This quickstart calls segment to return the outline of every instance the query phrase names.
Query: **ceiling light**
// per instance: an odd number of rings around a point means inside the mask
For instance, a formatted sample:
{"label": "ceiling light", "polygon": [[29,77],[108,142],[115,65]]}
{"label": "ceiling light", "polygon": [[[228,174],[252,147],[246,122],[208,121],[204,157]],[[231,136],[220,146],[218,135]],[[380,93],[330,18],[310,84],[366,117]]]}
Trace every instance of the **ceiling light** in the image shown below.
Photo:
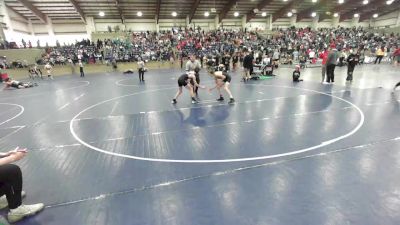
{"label": "ceiling light", "polygon": [[100,11],[99,14],[99,16],[104,17],[105,15],[106,14],[102,11]]}
{"label": "ceiling light", "polygon": [[266,17],[267,13],[266,12],[262,12],[261,16],[262,14],[262,17]]}
{"label": "ceiling light", "polygon": [[289,0],[284,0],[282,1],[287,2]]}
{"label": "ceiling light", "polygon": [[386,1],[387,6],[388,5],[391,5],[393,2],[393,0],[390,0]]}
{"label": "ceiling light", "polygon": [[294,14],[292,12],[288,12],[287,15],[289,17],[290,17]]}
{"label": "ceiling light", "polygon": [[205,12],[204,15],[206,17],[207,17],[211,14],[209,12]]}
{"label": "ceiling light", "polygon": [[377,18],[378,16],[378,14],[373,14],[373,18]]}
{"label": "ceiling light", "polygon": [[316,17],[316,12],[313,12],[311,15],[312,17]]}
{"label": "ceiling light", "polygon": [[331,15],[331,12],[327,11],[326,14],[327,15]]}
{"label": "ceiling light", "polygon": [[234,12],[234,16],[237,17],[239,16],[239,12]]}
{"label": "ceiling light", "polygon": [[318,1],[316,0],[312,0],[313,3],[316,3]]}
{"label": "ceiling light", "polygon": [[174,18],[175,16],[176,18],[177,14],[176,12],[172,12],[171,14]]}
{"label": "ceiling light", "polygon": [[359,16],[360,15],[356,13],[355,15],[354,13],[354,18],[358,18]]}
{"label": "ceiling light", "polygon": [[344,2],[344,0],[338,0],[339,5],[340,4],[343,4]]}
{"label": "ceiling light", "polygon": [[338,13],[333,13],[335,14],[332,16],[337,17],[340,15]]}
{"label": "ceiling light", "polygon": [[369,3],[369,1],[368,0],[364,0],[363,3],[365,5]]}
{"label": "ceiling light", "polygon": [[137,11],[137,16],[140,17],[144,14],[140,11],[138,13]]}

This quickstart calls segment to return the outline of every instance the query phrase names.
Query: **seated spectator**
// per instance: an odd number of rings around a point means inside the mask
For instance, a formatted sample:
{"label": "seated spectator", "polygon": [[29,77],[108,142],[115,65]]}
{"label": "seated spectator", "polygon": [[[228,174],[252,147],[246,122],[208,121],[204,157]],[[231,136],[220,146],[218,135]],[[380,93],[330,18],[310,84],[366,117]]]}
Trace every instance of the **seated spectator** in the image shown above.
{"label": "seated spectator", "polygon": [[8,206],[9,210],[8,215],[8,222],[13,223],[19,221],[24,218],[35,214],[43,209],[44,205],[40,203],[32,205],[22,205],[22,199],[25,195],[25,192],[22,191],[22,173],[19,167],[16,165],[11,164],[25,157],[27,153],[27,149],[21,149],[17,147],[15,150],[4,153],[0,153],[0,208],[2,209]]}

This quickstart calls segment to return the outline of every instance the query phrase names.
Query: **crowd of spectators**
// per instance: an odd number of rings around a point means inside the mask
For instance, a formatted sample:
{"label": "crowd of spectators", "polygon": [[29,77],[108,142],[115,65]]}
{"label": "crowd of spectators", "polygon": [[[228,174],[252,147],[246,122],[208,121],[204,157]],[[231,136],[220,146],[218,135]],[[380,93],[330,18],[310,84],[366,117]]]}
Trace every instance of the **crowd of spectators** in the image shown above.
{"label": "crowd of spectators", "polygon": [[96,63],[129,62],[136,62],[140,59],[146,61],[175,61],[180,60],[183,68],[183,62],[189,55],[194,54],[202,61],[207,58],[212,58],[219,63],[227,64],[227,60],[234,60],[242,62],[244,57],[243,49],[249,50],[257,63],[266,62],[277,64],[291,64],[295,63],[301,65],[317,63],[319,57],[330,45],[335,44],[340,56],[340,64],[344,64],[350,49],[358,49],[361,62],[369,63],[376,59],[379,63],[382,59],[389,60],[394,58],[394,53],[400,44],[400,34],[382,34],[371,32],[360,27],[346,28],[327,28],[315,30],[308,28],[292,28],[275,31],[267,36],[260,36],[257,32],[226,30],[222,29],[213,31],[206,31],[198,29],[177,29],[159,32],[142,32],[130,33],[123,39],[109,39],[93,41],[83,40],[74,44],[61,46],[58,42],[56,47],[46,47],[46,53],[37,63],[42,64],[49,63],[62,65],[70,62],[77,63],[81,61],[92,64]]}
{"label": "crowd of spectators", "polygon": [[308,28],[304,29],[296,29],[294,28],[280,31],[273,37],[263,42],[267,43],[262,46],[267,46],[267,52],[279,52],[272,55],[274,59],[279,56],[283,61],[289,62],[292,61],[300,61],[305,59],[312,63],[331,45],[334,44],[340,53],[341,64],[349,54],[350,48],[359,52],[363,61],[367,63],[371,61],[380,55],[390,59],[392,58],[393,54],[400,44],[400,38],[399,34],[382,34],[370,32],[360,27],[358,28],[345,28],[340,27],[336,28],[331,28],[312,30]]}

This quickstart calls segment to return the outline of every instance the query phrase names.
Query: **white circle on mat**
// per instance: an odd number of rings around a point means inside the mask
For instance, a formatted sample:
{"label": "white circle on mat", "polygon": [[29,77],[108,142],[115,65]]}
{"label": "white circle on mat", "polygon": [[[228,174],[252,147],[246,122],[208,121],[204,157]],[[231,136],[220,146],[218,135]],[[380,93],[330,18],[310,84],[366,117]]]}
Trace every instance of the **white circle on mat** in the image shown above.
{"label": "white circle on mat", "polygon": [[[140,94],[154,92],[176,88],[177,87],[151,90],[144,91],[116,97],[106,100],[100,102],[88,107],[80,112],[74,116],[70,122],[70,131],[72,135],[78,142],[92,150],[109,155],[131,159],[156,162],[190,163],[224,163],[239,162],[260,160],[271,159],[288,156],[291,156],[315,150],[320,148],[334,143],[349,137],[355,133],[361,128],[364,123],[365,117],[363,112],[358,106],[351,102],[342,98],[326,93],[310,89],[286,86],[274,85],[254,84],[254,86],[263,86],[284,88],[288,88],[306,91],[323,95],[332,97],[333,98],[346,103],[350,105],[356,109],[360,116],[360,120],[356,127],[349,132],[345,134],[335,138],[324,141],[320,144],[313,146],[293,151],[277,154],[268,155],[262,156],[241,158],[221,159],[202,160],[190,159],[170,159],[152,158],[142,157],[124,154],[120,153],[116,153],[105,150],[92,145],[82,140],[76,133],[74,129],[74,122],[80,115],[89,110],[105,103],[113,101],[119,99]],[[248,85],[253,85],[251,84],[245,84]]]}
{"label": "white circle on mat", "polygon": [[0,122],[0,126],[20,116],[24,111],[24,107],[18,104],[10,103],[0,103],[0,105],[7,105],[16,106],[20,108],[20,110],[17,114],[10,118],[4,121]]}

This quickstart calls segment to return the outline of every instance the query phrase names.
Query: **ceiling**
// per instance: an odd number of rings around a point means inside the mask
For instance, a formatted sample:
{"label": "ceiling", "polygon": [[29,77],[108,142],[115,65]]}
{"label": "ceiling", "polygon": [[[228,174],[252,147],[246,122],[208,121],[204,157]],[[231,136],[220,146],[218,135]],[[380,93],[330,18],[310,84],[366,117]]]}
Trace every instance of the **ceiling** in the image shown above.
{"label": "ceiling", "polygon": [[[4,0],[7,8],[28,19],[45,23],[48,16],[51,20],[80,19],[85,23],[85,17],[89,17],[111,19],[155,19],[157,14],[159,19],[170,19],[174,18],[171,14],[174,10],[177,14],[176,18],[185,18],[188,14],[190,19],[201,19],[205,18],[204,13],[210,11],[210,18],[214,18],[218,14],[220,19],[230,19],[235,18],[234,12],[238,12],[240,17],[247,14],[247,21],[258,18],[262,18],[261,12],[265,12],[269,15],[273,15],[273,21],[287,17],[287,13],[292,10],[297,16],[297,21],[299,21],[311,18],[311,13],[315,12],[319,15],[320,21],[331,18],[334,12],[341,14],[341,20],[350,19],[357,13],[360,14],[360,20],[368,20],[375,13],[382,15],[400,9],[400,0],[394,0],[391,5],[387,5],[385,0],[369,0],[369,4],[364,5],[362,0],[344,0],[344,4],[339,4],[337,0],[319,0],[315,3],[310,0],[198,0]],[[101,10],[106,14],[103,18],[98,15]],[[141,18],[136,15],[139,10],[144,14]],[[253,13],[255,8],[259,9],[258,13]],[[211,12],[211,8],[215,8],[217,12]]]}

